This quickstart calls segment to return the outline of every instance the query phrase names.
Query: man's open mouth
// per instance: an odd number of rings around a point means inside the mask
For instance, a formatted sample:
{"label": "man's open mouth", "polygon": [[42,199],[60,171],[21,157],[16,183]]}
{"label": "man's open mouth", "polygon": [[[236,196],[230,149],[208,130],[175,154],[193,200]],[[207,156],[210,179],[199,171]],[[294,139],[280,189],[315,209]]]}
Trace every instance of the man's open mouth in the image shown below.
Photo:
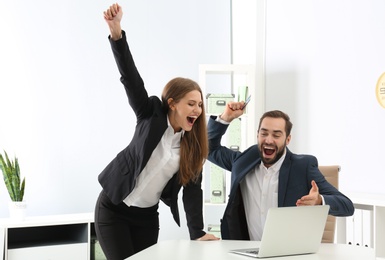
{"label": "man's open mouth", "polygon": [[266,155],[270,155],[274,154],[274,153],[276,149],[271,147],[264,147],[264,149],[263,150]]}

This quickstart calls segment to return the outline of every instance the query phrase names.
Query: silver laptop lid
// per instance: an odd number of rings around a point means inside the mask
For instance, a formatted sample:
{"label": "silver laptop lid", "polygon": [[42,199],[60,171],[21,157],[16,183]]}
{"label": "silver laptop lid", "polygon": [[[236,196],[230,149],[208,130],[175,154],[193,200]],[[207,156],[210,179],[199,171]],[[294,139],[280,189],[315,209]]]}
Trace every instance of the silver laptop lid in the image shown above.
{"label": "silver laptop lid", "polygon": [[305,254],[317,252],[321,242],[330,206],[328,204],[323,206],[312,206],[290,207],[271,208],[268,213],[260,245],[258,257],[264,257],[288,255]]}

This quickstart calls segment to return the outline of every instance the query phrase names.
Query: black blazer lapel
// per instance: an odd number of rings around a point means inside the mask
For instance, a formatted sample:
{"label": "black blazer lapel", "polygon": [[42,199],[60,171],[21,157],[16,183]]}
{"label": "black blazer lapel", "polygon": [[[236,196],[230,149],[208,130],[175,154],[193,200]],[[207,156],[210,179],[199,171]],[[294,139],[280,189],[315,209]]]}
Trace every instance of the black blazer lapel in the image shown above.
{"label": "black blazer lapel", "polygon": [[280,169],[279,176],[278,198],[278,207],[283,207],[287,190],[288,183],[291,166],[291,153],[287,148],[286,151],[286,156],[282,165]]}

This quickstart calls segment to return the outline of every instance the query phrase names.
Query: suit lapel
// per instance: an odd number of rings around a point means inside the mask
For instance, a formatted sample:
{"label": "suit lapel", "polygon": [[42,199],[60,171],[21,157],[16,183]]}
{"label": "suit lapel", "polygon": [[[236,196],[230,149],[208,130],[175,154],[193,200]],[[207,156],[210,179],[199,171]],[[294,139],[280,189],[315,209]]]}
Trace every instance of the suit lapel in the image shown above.
{"label": "suit lapel", "polygon": [[167,123],[167,115],[163,114],[160,107],[158,112],[154,113],[154,114],[150,119],[145,121],[141,123],[140,127],[145,128],[143,129],[148,129],[148,134],[142,138],[138,139],[133,142],[139,141],[137,142],[145,142],[145,145],[143,145],[143,156],[140,171],[141,172],[147,163],[153,151],[154,151],[161,139],[168,126]]}
{"label": "suit lapel", "polygon": [[231,185],[232,186],[230,196],[235,196],[236,192],[234,191],[233,193],[235,186],[239,186],[241,181],[245,178],[245,176],[259,164],[261,163],[261,159],[260,158],[256,159],[254,154],[253,152],[249,152],[248,154],[250,158],[246,158],[245,161],[244,166],[243,168],[239,170],[235,169],[234,170],[232,174],[232,178]]}
{"label": "suit lapel", "polygon": [[280,169],[279,174],[279,178],[278,197],[278,207],[283,207],[284,205],[285,197],[287,189],[287,185],[289,177],[291,165],[291,152],[287,148],[285,159]]}

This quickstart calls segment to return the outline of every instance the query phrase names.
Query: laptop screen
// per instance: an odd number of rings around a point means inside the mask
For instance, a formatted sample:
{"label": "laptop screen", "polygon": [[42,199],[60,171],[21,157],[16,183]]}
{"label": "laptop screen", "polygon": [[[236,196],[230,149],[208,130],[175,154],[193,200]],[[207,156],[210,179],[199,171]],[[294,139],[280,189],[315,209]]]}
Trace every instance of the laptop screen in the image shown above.
{"label": "laptop screen", "polygon": [[254,257],[267,257],[288,255],[307,254],[317,252],[321,242],[323,233],[326,223],[329,207],[327,204],[322,206],[283,207],[269,209],[262,237],[259,248],[252,249],[234,250],[230,252],[246,254],[244,253],[248,250],[247,255],[252,256],[249,251],[259,251]]}

